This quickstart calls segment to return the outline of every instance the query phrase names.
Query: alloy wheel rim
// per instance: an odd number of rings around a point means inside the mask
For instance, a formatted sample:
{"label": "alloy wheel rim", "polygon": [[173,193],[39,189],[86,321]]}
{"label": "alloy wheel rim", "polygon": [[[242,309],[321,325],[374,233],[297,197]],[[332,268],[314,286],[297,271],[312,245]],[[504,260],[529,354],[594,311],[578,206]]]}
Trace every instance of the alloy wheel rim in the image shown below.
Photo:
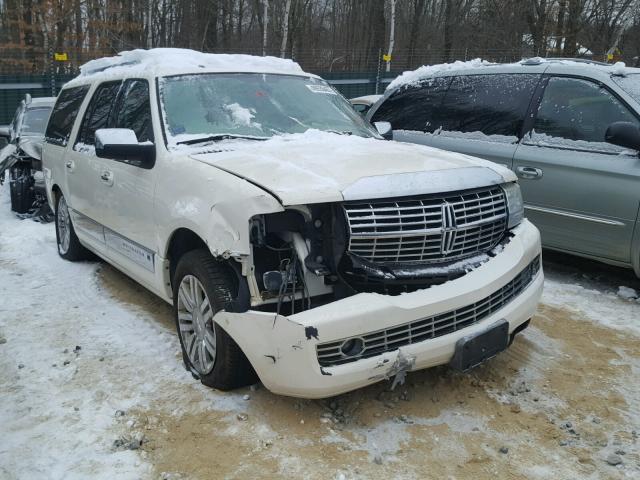
{"label": "alloy wheel rim", "polygon": [[194,275],[186,275],[181,281],[178,292],[178,318],[179,334],[190,362],[194,369],[201,375],[209,374],[214,367],[216,356],[216,337],[213,319],[213,309],[202,283]]}
{"label": "alloy wheel rim", "polygon": [[64,254],[68,252],[70,241],[70,220],[68,208],[64,197],[62,197],[59,202],[58,206],[57,225],[59,241],[58,247],[61,253]]}

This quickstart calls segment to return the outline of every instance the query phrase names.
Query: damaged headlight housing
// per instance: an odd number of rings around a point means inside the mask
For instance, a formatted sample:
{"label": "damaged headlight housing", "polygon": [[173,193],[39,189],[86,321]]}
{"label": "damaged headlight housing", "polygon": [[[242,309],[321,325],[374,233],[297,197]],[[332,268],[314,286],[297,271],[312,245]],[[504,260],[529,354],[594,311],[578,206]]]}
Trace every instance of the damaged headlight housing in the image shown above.
{"label": "damaged headlight housing", "polygon": [[505,194],[509,216],[508,219],[508,228],[511,229],[521,223],[524,218],[524,206],[520,186],[514,182],[513,183],[509,183],[502,186]]}

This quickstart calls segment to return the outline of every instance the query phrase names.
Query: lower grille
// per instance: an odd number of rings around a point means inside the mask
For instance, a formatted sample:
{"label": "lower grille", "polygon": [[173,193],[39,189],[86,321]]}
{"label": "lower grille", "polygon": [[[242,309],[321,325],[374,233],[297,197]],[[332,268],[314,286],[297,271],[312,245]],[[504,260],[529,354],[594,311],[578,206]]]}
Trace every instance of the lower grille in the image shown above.
{"label": "lower grille", "polygon": [[438,337],[457,331],[481,321],[502,308],[522,292],[533,280],[540,269],[541,258],[538,256],[510,282],[492,294],[477,302],[454,310],[387,329],[364,334],[359,337],[362,341],[363,347],[360,353],[356,356],[346,356],[341,353],[341,346],[347,339],[317,344],[317,356],[320,366],[333,366],[348,363],[382,354],[382,353],[396,350],[401,347]]}

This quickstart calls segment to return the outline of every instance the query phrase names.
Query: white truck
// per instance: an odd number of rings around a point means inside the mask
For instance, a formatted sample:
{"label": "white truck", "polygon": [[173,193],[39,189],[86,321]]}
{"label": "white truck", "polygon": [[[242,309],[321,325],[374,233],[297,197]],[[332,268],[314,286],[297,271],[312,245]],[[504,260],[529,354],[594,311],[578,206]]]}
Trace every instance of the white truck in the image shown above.
{"label": "white truck", "polygon": [[47,128],[43,157],[48,199],[54,210],[59,253],[64,259],[79,260],[90,250],[173,305],[185,366],[207,386],[228,390],[259,379],[272,392],[310,398],[328,397],[392,377],[401,381],[407,371],[449,363],[460,371],[469,369],[505,349],[533,316],[543,288],[539,231],[525,219],[517,180],[509,169],[460,154],[382,139],[388,125],[369,126],[329,84],[289,60],[239,55],[213,55],[178,49],[135,50],[84,64],[79,75],[62,89]]}

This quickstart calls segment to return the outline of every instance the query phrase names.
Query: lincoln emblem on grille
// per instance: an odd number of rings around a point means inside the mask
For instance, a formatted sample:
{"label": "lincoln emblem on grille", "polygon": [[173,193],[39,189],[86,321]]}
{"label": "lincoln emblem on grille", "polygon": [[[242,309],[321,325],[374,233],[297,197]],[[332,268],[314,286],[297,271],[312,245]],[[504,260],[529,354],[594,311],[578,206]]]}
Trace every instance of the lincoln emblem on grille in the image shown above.
{"label": "lincoln emblem on grille", "polygon": [[489,251],[503,238],[507,224],[507,210],[504,192],[499,186],[470,190],[445,196],[429,195],[418,197],[350,202],[343,204],[349,229],[349,251],[371,262],[392,264],[433,263],[452,261]]}
{"label": "lincoln emblem on grille", "polygon": [[455,213],[453,205],[445,201],[441,206],[442,230],[442,236],[440,250],[442,255],[447,255],[453,248],[455,242],[457,231]]}

